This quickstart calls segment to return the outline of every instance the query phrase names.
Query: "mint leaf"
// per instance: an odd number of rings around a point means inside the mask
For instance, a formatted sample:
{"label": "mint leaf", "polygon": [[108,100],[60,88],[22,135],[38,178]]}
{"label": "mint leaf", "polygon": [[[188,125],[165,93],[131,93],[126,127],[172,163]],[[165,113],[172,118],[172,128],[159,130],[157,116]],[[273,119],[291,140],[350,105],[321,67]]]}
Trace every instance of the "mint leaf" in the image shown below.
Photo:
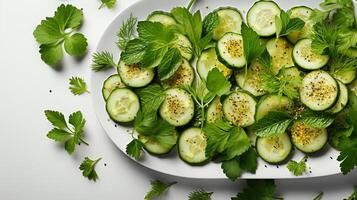
{"label": "mint leaf", "polygon": [[207,137],[207,145],[205,151],[207,157],[212,157],[216,152],[221,153],[225,150],[225,146],[229,137],[229,130],[233,127],[229,126],[224,129],[224,127],[220,126],[219,121],[221,120],[217,120],[213,123],[207,123],[204,128],[204,132]]}
{"label": "mint leaf", "polygon": [[143,145],[138,139],[134,139],[127,145],[126,150],[126,152],[127,154],[135,159],[139,159],[140,158],[143,147]]}
{"label": "mint leaf", "polygon": [[303,28],[305,24],[305,22],[299,18],[292,18],[291,20],[289,16],[285,11],[281,10],[280,15],[280,17],[276,16],[275,15],[276,33],[277,38],[281,36],[283,36],[287,35],[291,32],[297,30],[299,30]]}
{"label": "mint leaf", "polygon": [[248,65],[254,58],[258,58],[264,51],[265,50],[265,46],[260,44],[260,38],[258,34],[244,23],[242,23],[241,30],[242,37],[243,39],[243,43],[244,55]]}
{"label": "mint leaf", "polygon": [[64,47],[67,53],[72,56],[79,56],[83,55],[86,51],[88,45],[87,40],[83,34],[79,33],[76,33],[66,38],[64,43]]}
{"label": "mint leaf", "polygon": [[257,161],[258,157],[257,153],[256,152],[253,147],[250,147],[248,150],[239,157],[240,165],[241,169],[245,170],[251,173],[255,173],[258,165]]}
{"label": "mint leaf", "polygon": [[85,158],[82,162],[79,168],[82,172],[82,174],[83,176],[88,178],[89,180],[93,180],[95,183],[98,178],[97,171],[96,173],[95,168],[96,164],[103,158],[99,158],[95,160],[91,160],[90,158],[86,157]]}
{"label": "mint leaf", "polygon": [[306,168],[307,156],[304,156],[299,162],[292,160],[289,161],[287,165],[288,170],[291,172],[296,176],[301,176],[305,171],[306,173]]}
{"label": "mint leaf", "polygon": [[172,185],[176,184],[176,182],[170,183],[165,183],[158,180],[154,180],[152,181],[151,182],[151,187],[150,191],[148,191],[144,198],[144,200],[150,200],[156,198],[154,197],[162,196]]}
{"label": "mint leaf", "polygon": [[231,85],[231,84],[225,77],[217,68],[214,68],[208,72],[207,80],[206,84],[209,91],[219,96],[221,96],[228,93],[230,91]]}
{"label": "mint leaf", "polygon": [[71,92],[75,95],[80,95],[86,92],[88,92],[86,83],[82,78],[78,77],[72,77],[68,80],[70,80],[69,85],[70,83],[70,87],[69,88]]}
{"label": "mint leaf", "polygon": [[249,138],[245,132],[244,129],[236,127],[234,127],[229,131],[230,135],[225,145],[225,149],[224,154],[226,154],[226,155],[225,159],[229,160],[237,156],[239,156],[241,155],[248,150],[251,145],[251,142]]}
{"label": "mint leaf", "polygon": [[253,125],[253,130],[256,131],[256,135],[262,137],[269,137],[278,135],[283,134],[293,120],[292,117],[288,114],[284,112],[272,111],[270,111],[270,112],[257,122]]}
{"label": "mint leaf", "polygon": [[158,75],[161,81],[166,80],[172,76],[175,73],[182,63],[182,57],[180,51],[176,48],[170,48],[165,54],[161,62],[158,67]]}
{"label": "mint leaf", "polygon": [[332,124],[334,120],[334,116],[325,113],[310,111],[312,110],[306,110],[302,115],[300,121],[309,126],[315,128],[326,128]]}
{"label": "mint leaf", "polygon": [[146,46],[138,39],[132,39],[134,40],[130,40],[126,45],[126,47],[124,51],[122,51],[120,57],[123,62],[127,64],[135,64],[140,62],[143,58],[146,52]]}
{"label": "mint leaf", "polygon": [[222,168],[224,173],[231,181],[235,181],[242,173],[242,169],[240,167],[239,158],[234,158],[232,159],[227,161],[223,161],[221,165],[221,169]]}
{"label": "mint leaf", "polygon": [[217,12],[214,11],[210,13],[204,18],[203,23],[203,35],[206,35],[210,33],[218,26],[219,22],[219,20]]}

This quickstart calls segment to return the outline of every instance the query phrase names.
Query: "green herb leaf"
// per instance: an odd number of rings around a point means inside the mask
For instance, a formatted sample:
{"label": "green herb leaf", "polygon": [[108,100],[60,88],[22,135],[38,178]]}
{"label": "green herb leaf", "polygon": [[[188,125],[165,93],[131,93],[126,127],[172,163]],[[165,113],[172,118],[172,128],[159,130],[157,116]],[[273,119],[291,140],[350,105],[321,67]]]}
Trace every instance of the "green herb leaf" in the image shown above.
{"label": "green herb leaf", "polygon": [[158,67],[158,75],[161,81],[166,80],[172,76],[175,73],[182,63],[182,57],[180,51],[176,48],[170,48],[165,54],[161,62]]}
{"label": "green herb leaf", "polygon": [[90,180],[93,180],[95,183],[98,178],[98,176],[95,170],[95,168],[96,164],[103,158],[99,158],[95,160],[91,160],[90,158],[86,157],[85,157],[81,164],[79,168],[82,171],[82,175]]}
{"label": "green herb leaf", "polygon": [[323,196],[324,193],[323,192],[319,192],[315,198],[312,200],[321,200]]}
{"label": "green herb leaf", "polygon": [[188,197],[188,200],[211,200],[211,194],[212,196],[213,192],[206,192],[205,190],[199,189],[201,190],[196,190],[190,193]]}
{"label": "green herb leaf", "polygon": [[61,112],[48,110],[45,110],[45,115],[47,119],[53,126],[58,128],[61,129],[66,129],[68,127],[64,116]]}
{"label": "green herb leaf", "polygon": [[256,123],[253,126],[253,130],[256,131],[256,135],[262,137],[269,137],[279,135],[285,133],[285,131],[293,120],[291,116],[285,112],[271,111]]}
{"label": "green herb leaf", "polygon": [[114,7],[116,3],[116,0],[101,0],[102,3],[100,7],[98,8],[100,9],[104,7],[105,6],[110,9]]}
{"label": "green herb leaf", "polygon": [[279,36],[284,36],[289,34],[290,32],[302,29],[304,27],[305,23],[304,21],[299,18],[292,18],[291,20],[289,16],[285,11],[281,10],[280,15],[280,17],[276,16],[275,15],[276,33],[277,38],[281,37]]}
{"label": "green herb leaf", "polygon": [[143,59],[146,52],[146,46],[138,39],[133,39],[128,42],[126,46],[125,51],[122,51],[120,57],[123,62],[127,64],[134,64],[138,63]]}
{"label": "green herb leaf", "polygon": [[203,35],[206,35],[210,33],[218,26],[219,22],[218,16],[217,12],[214,11],[210,13],[204,18],[203,23]]}
{"label": "green herb leaf", "polygon": [[231,84],[225,77],[217,68],[214,68],[208,72],[207,81],[206,86],[207,84],[207,89],[211,92],[219,96],[221,96],[228,93],[230,91],[231,85]]}
{"label": "green herb leaf", "polygon": [[47,137],[55,141],[64,142],[70,139],[71,138],[71,134],[68,132],[64,130],[56,128],[55,128],[48,132]]}
{"label": "green herb leaf", "polygon": [[241,155],[248,150],[251,145],[251,142],[249,138],[245,132],[243,128],[233,127],[229,132],[230,135],[225,145],[225,149],[224,154],[226,154],[226,159],[229,160],[237,156],[239,156]]}
{"label": "green herb leaf", "polygon": [[287,165],[288,170],[294,174],[296,176],[300,176],[304,173],[306,172],[306,168],[307,156],[304,156],[299,162],[292,160],[289,161]]}
{"label": "green herb leaf", "polygon": [[243,40],[243,43],[244,55],[248,64],[249,63],[255,58],[258,58],[264,51],[265,50],[265,46],[260,44],[260,38],[258,34],[244,23],[242,23],[241,32]]}
{"label": "green herb leaf", "polygon": [[344,199],[345,200],[353,200],[357,199],[357,187],[356,185],[353,192],[348,198]]}
{"label": "green herb leaf", "polygon": [[79,9],[72,5],[68,4],[67,5],[61,4],[57,9],[57,10],[55,13],[54,18],[57,22],[59,26],[62,31],[68,28],[75,29],[79,28],[81,26],[83,19],[83,13],[82,9]]}
{"label": "green herb leaf", "polygon": [[46,18],[46,20],[42,20],[40,25],[38,25],[33,33],[34,36],[36,40],[39,44],[51,44],[55,43],[61,39],[63,38],[63,33],[60,31],[62,31],[58,25],[57,21],[53,18]]}
{"label": "green herb leaf", "polygon": [[135,159],[139,159],[141,155],[143,147],[142,141],[141,143],[138,139],[134,139],[127,145],[126,150],[126,152],[127,154]]}
{"label": "green herb leaf", "polygon": [[83,131],[83,129],[85,125],[86,121],[83,116],[83,114],[79,111],[72,113],[69,117],[69,122],[74,128],[75,133],[82,133]]}
{"label": "green herb leaf", "polygon": [[241,169],[245,170],[251,173],[255,173],[257,169],[258,163],[257,161],[258,157],[258,156],[256,152],[253,147],[250,147],[248,150],[239,157],[240,165]]}
{"label": "green herb leaf", "polygon": [[232,200],[267,200],[276,199],[274,196],[276,192],[276,186],[274,182],[274,180],[247,180],[247,183],[248,187],[244,188],[243,192],[238,193],[237,196],[232,198]]}
{"label": "green herb leaf", "polygon": [[107,51],[103,51],[101,52],[95,52],[92,56],[92,62],[93,62],[92,66],[92,70],[96,72],[106,70],[115,66],[117,66],[114,61],[113,55],[109,52]]}
{"label": "green herb leaf", "polygon": [[176,184],[176,182],[170,183],[165,183],[158,180],[155,180],[151,181],[151,188],[149,192],[145,195],[144,200],[151,200],[155,198],[155,197],[162,196],[172,185]]}
{"label": "green herb leaf", "polygon": [[116,43],[119,48],[123,50],[125,50],[128,43],[134,36],[135,26],[137,22],[137,17],[135,17],[131,14],[129,18],[125,21],[122,24],[118,33],[117,34],[118,40]]}
{"label": "green herb leaf", "polygon": [[86,51],[88,45],[87,40],[83,34],[79,33],[76,33],[66,38],[64,42],[64,48],[69,55],[74,56],[79,56],[83,55]]}
{"label": "green herb leaf", "polygon": [[70,86],[69,88],[71,92],[75,95],[80,95],[86,92],[88,92],[86,83],[82,78],[78,77],[73,77],[69,79],[70,83],[69,81]]}
{"label": "green herb leaf", "polygon": [[41,59],[47,64],[53,67],[56,67],[56,64],[60,62],[61,61],[63,57],[63,53],[62,46],[59,44],[55,45],[40,45],[40,49]]}
{"label": "green herb leaf", "polygon": [[235,181],[238,177],[240,177],[243,171],[240,166],[239,158],[233,158],[233,159],[225,161],[222,162],[221,167],[222,168],[224,173],[231,181]]}
{"label": "green herb leaf", "polygon": [[334,120],[334,116],[325,113],[310,111],[312,110],[306,110],[302,115],[300,121],[309,126],[315,128],[326,128],[332,124]]}

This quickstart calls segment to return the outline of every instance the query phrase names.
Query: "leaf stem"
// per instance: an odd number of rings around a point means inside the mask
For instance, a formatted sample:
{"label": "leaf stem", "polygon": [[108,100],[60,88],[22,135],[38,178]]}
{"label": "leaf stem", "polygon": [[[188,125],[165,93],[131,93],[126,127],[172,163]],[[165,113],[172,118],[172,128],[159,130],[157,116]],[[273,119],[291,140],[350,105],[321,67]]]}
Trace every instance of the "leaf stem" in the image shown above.
{"label": "leaf stem", "polygon": [[190,0],[189,5],[188,3],[187,9],[190,10],[193,5],[196,1],[197,0]]}
{"label": "leaf stem", "polygon": [[89,143],[88,143],[84,140],[81,138],[79,138],[80,141],[86,145],[89,146]]}

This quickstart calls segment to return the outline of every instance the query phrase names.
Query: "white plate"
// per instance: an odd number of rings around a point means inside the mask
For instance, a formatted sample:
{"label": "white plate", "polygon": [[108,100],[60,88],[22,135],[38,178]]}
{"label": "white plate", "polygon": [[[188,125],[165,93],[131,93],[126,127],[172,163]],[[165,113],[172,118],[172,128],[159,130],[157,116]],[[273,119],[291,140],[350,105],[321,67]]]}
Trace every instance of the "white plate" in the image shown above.
{"label": "white plate", "polygon": [[[176,176],[194,178],[221,179],[226,178],[221,169],[220,165],[212,162],[203,166],[191,166],[180,160],[175,148],[169,157],[160,158],[152,156],[147,153],[143,154],[143,159],[137,162],[142,165],[160,172]],[[114,45],[117,39],[116,34],[120,27],[123,21],[129,17],[131,13],[139,19],[144,20],[152,11],[159,10],[170,11],[172,7],[181,6],[186,6],[189,0],[182,0],[178,1],[170,0],[142,0],[122,12],[109,26],[104,33],[97,47],[97,51],[102,51],[106,50],[112,52],[117,60],[121,51]],[[105,103],[102,96],[101,90],[103,81],[110,75],[116,73],[115,69],[102,72],[92,72],[91,80],[93,103],[97,117],[108,135],[119,149],[125,153],[126,145],[131,141],[131,137],[128,133],[129,127],[124,127],[117,125],[109,119],[105,109]],[[340,173],[339,164],[336,160],[339,152],[327,147],[325,151],[320,153],[321,155],[309,158],[308,163],[309,168],[307,174],[299,177],[315,177]],[[203,16],[215,9],[221,6],[232,6],[238,8],[244,16],[248,10],[255,1],[239,0],[199,0],[193,9],[200,9]],[[256,174],[244,173],[241,178],[299,178],[290,174],[285,165],[275,166],[277,165],[270,165],[259,159],[259,165]],[[303,5],[311,7],[317,7],[320,1],[302,0],[277,0],[278,5],[282,8],[286,10],[294,6]],[[299,161],[303,155],[296,150],[292,158]]]}

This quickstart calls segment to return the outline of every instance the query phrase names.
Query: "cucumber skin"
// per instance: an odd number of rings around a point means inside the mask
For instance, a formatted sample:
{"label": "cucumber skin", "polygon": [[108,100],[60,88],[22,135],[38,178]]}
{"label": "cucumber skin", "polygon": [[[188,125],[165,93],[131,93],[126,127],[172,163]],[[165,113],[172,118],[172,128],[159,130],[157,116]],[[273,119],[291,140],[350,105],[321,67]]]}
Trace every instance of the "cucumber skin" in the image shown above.
{"label": "cucumber skin", "polygon": [[293,144],[289,135],[289,139],[291,143],[291,146],[290,151],[286,158],[278,162],[272,162],[265,159],[261,156],[260,155],[260,154],[257,148],[257,144],[259,139],[259,137],[257,137],[255,144],[256,151],[260,158],[266,162],[270,164],[283,164],[287,161],[289,157],[291,157],[293,150]]}
{"label": "cucumber skin", "polygon": [[[105,101],[107,101],[107,99],[105,99],[104,92],[104,90],[103,89],[105,84],[108,79],[114,76],[119,76],[120,80],[121,78],[119,74],[114,74],[110,75],[103,83],[102,88],[101,92],[102,90],[102,96]],[[109,96],[106,98],[109,98],[110,94]],[[113,92],[115,90],[114,88]],[[116,89],[118,89],[117,87]],[[124,82],[123,83],[124,85]]]}
{"label": "cucumber skin", "polygon": [[[212,11],[212,12],[216,12],[227,9],[237,11],[235,12],[239,13],[239,14],[241,18],[243,24],[243,16],[239,10],[237,8],[229,6],[223,6],[225,7],[220,7]],[[213,41],[219,41],[217,40],[216,40],[212,38]],[[218,25],[219,27],[219,24]]]}
{"label": "cucumber skin", "polygon": [[308,38],[302,38],[296,42],[293,46],[292,55],[291,54],[294,64],[295,64],[294,66],[306,71],[309,71],[322,70],[322,68],[328,64],[329,58],[327,61],[324,65],[317,69],[310,69],[299,65],[296,60],[294,56],[294,50],[296,45],[301,41],[306,39],[310,39]]}
{"label": "cucumber skin", "polygon": [[162,11],[156,10],[158,11],[154,11],[148,15],[147,19],[146,17],[147,20],[151,18],[152,16],[157,14],[166,15],[169,17],[170,17],[175,21],[176,21],[171,14],[171,13],[163,11]]}
{"label": "cucumber skin", "polygon": [[[244,65],[240,67],[234,66],[229,63],[222,58],[219,51],[218,45],[216,45],[215,48],[216,54],[219,61],[226,66],[231,69],[240,69],[244,67],[246,65]],[[227,34],[232,33],[234,32],[228,32],[226,33],[222,36],[222,37]],[[219,41],[218,39],[217,43]],[[236,34],[235,32],[234,34]]]}

